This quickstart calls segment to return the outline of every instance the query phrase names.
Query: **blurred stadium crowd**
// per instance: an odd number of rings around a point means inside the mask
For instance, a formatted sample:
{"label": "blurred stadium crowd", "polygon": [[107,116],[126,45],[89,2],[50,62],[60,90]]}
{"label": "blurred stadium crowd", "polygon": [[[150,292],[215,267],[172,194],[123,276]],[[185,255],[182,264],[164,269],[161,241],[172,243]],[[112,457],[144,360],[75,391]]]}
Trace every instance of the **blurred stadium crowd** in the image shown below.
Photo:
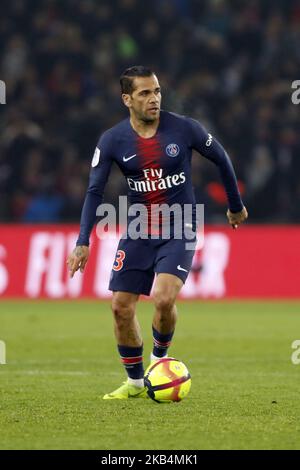
{"label": "blurred stadium crowd", "polygon": [[[148,65],[158,74],[163,90],[163,108],[199,119],[224,145],[233,161],[245,203],[249,210],[251,222],[300,222],[300,149],[299,126],[300,105],[293,105],[291,99],[291,82],[300,78],[300,1],[296,0],[227,0],[153,0],[149,2],[140,0],[2,0],[0,27],[0,79],[7,83],[7,105],[0,105],[0,221],[79,221],[92,156],[99,134],[128,115],[120,99],[119,76],[125,68],[138,64]],[[225,222],[226,199],[215,166],[195,154],[194,163],[194,179],[197,201],[206,203],[206,221]],[[117,168],[113,169],[106,191],[105,200],[114,202],[119,194],[127,194],[125,181]]]}

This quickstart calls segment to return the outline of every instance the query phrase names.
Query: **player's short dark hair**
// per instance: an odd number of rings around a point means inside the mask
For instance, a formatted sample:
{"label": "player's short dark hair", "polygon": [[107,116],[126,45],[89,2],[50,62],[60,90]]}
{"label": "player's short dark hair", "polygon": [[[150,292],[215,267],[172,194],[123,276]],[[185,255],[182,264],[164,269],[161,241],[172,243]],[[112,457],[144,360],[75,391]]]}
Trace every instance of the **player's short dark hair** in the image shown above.
{"label": "player's short dark hair", "polygon": [[135,77],[149,77],[155,74],[154,73],[153,71],[147,67],[143,66],[139,65],[141,66],[134,66],[129,68],[124,71],[120,77],[121,92],[126,94],[130,94],[134,91],[133,82]]}

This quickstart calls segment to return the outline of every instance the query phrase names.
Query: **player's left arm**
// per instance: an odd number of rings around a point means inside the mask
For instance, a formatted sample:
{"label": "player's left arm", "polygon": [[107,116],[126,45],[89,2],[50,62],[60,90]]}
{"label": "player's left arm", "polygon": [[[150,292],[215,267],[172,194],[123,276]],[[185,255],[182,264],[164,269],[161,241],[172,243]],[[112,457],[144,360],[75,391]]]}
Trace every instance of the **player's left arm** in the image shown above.
{"label": "player's left arm", "polygon": [[240,224],[246,220],[248,216],[247,210],[244,205],[241,198],[234,169],[231,161],[227,153],[220,143],[209,133],[206,130],[200,123],[193,119],[187,118],[189,130],[189,134],[191,138],[191,146],[202,155],[217,165],[220,171],[221,177],[227,196],[229,207],[227,214],[228,221],[233,228],[237,228],[239,224]]}

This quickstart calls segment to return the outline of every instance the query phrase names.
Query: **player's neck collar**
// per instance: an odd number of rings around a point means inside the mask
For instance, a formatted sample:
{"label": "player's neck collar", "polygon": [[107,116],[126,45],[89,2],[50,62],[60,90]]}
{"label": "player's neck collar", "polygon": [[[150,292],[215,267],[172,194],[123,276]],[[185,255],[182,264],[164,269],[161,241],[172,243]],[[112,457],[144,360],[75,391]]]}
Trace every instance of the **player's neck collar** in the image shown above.
{"label": "player's neck collar", "polygon": [[162,111],[161,113],[160,111],[160,115],[157,127],[153,135],[149,136],[146,137],[140,134],[133,126],[130,116],[129,116],[128,120],[130,128],[131,128],[132,132],[140,138],[145,139],[145,140],[154,138],[158,133],[161,126]]}

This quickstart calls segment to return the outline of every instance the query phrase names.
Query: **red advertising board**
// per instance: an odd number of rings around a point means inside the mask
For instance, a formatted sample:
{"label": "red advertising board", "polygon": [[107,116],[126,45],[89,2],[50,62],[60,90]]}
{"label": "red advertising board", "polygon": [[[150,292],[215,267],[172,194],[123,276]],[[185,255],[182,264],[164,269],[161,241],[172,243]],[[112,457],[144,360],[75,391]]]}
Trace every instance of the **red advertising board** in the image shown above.
{"label": "red advertising board", "polygon": [[[199,248],[195,253],[193,268],[181,293],[181,298],[300,298],[300,227],[292,226],[249,226],[245,225],[236,230],[225,227],[207,226],[205,230],[204,245],[199,239]],[[95,232],[92,237],[90,258],[84,274],[76,273],[73,279],[69,278],[66,263],[67,254],[73,249],[78,233],[78,226],[66,225],[0,225],[0,298],[34,298],[71,299],[83,297],[108,298],[111,294],[108,290],[108,282],[119,238],[111,232],[103,239],[98,239]]]}

